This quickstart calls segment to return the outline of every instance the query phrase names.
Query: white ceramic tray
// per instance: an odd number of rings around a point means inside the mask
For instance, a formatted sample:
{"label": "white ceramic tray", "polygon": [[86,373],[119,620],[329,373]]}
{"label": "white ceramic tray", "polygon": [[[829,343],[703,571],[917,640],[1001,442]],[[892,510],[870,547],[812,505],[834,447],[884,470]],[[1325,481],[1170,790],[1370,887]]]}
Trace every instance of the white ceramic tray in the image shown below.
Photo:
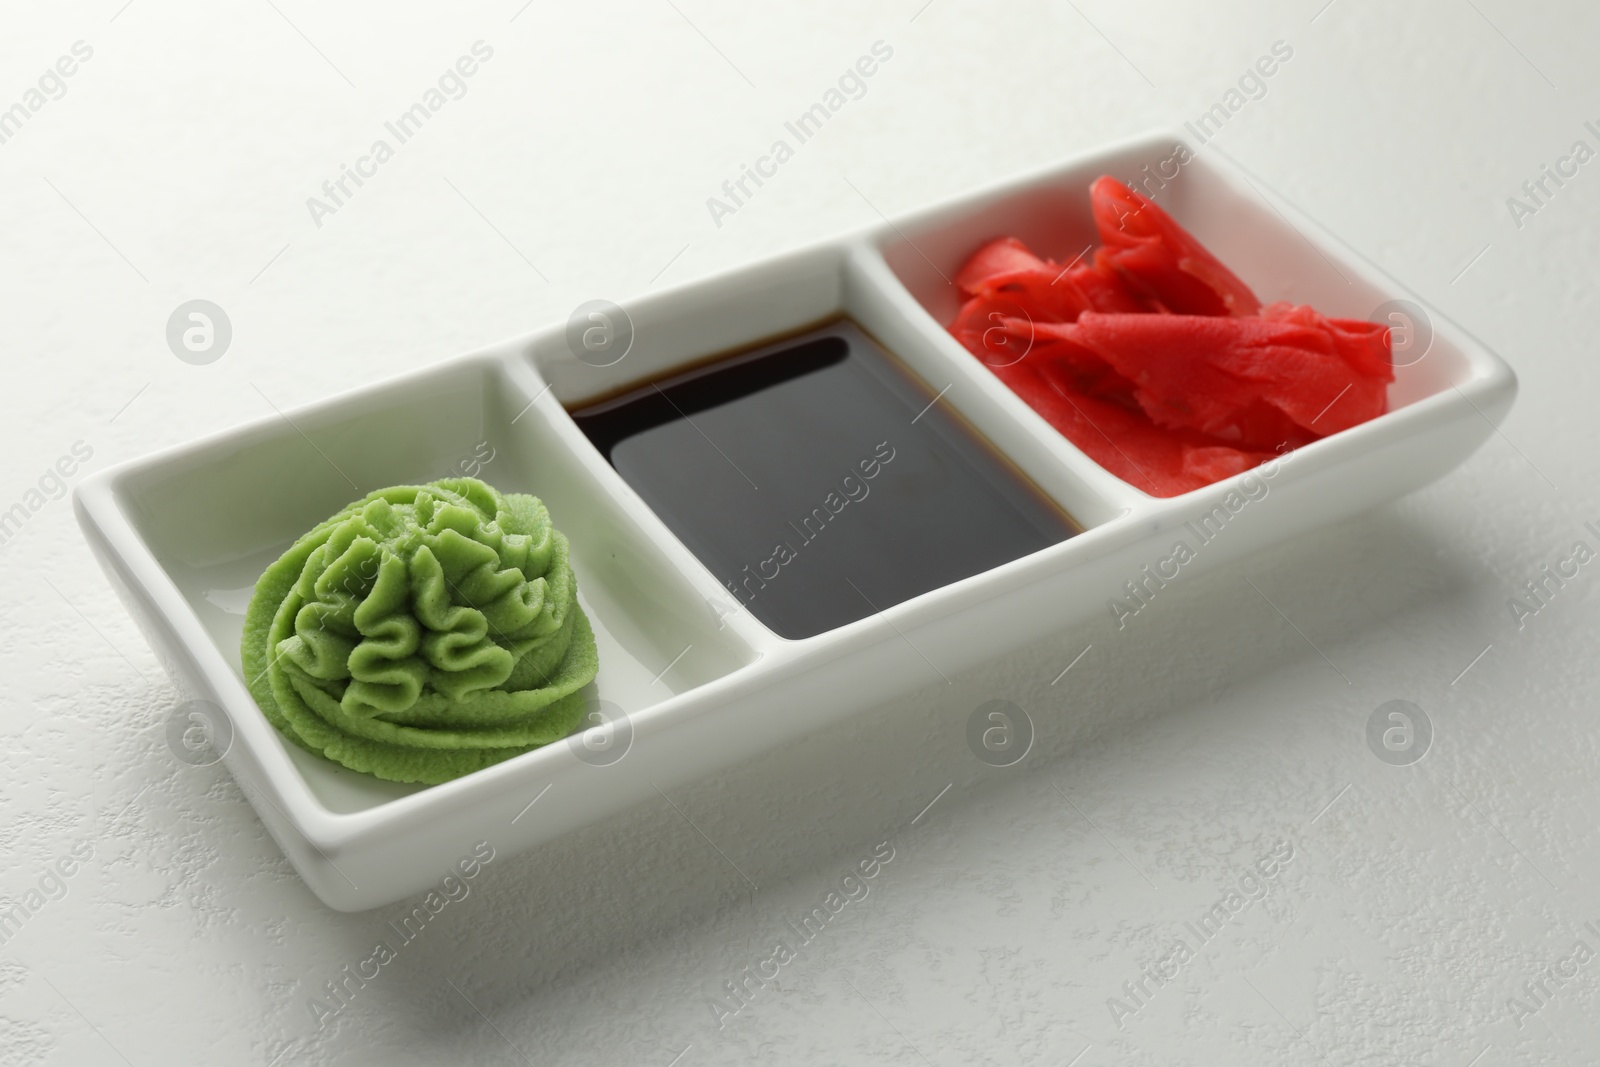
{"label": "white ceramic tray", "polygon": [[[1301,449],[1276,465],[1264,497],[1261,470],[1170,499],[1154,499],[1104,471],[1051,428],[944,331],[958,304],[947,279],[986,238],[1016,234],[1037,252],[1067,262],[1095,238],[1086,187],[1103,172],[1133,183],[1160,175],[1156,199],[1267,300],[1290,299],[1342,317],[1371,318],[1390,300],[1420,301],[1218,153],[1164,134],[1113,146],[918,215],[625,303],[634,336],[626,357],[604,368],[574,358],[564,323],[434,367],[104,471],[78,487],[75,512],[103,566],[185,696],[221,706],[232,730],[225,761],[310,889],[337,910],[369,909],[424,890],[480,840],[513,854],[782,742],[974,665],[1098,612],[1114,627],[1108,604],[1187,539],[1196,550],[1188,575],[1421,487],[1457,465],[1491,434],[1514,400],[1515,378],[1503,361],[1429,309],[1391,388],[1389,414]],[[596,451],[565,412],[573,405],[843,313],[865,326],[1085,528],[1079,536],[810,639],[785,641],[751,618]],[[285,742],[247,694],[238,656],[243,613],[258,574],[304,531],[369,490],[456,474],[486,443],[495,456],[482,475],[502,490],[538,494],[571,541],[581,599],[599,638],[598,697],[624,710],[627,719],[590,738],[595,752],[626,752],[609,763],[577,744],[557,743],[440,786],[400,786],[348,771]],[[1227,529],[1201,548],[1187,526],[1222,507]],[[1194,158],[1174,163],[1177,144]]]}

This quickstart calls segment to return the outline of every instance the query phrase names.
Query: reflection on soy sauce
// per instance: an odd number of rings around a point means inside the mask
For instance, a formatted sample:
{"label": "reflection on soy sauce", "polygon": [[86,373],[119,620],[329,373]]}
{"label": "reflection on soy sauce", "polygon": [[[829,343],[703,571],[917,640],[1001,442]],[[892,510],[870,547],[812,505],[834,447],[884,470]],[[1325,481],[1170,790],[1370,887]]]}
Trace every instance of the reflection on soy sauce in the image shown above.
{"label": "reflection on soy sauce", "polygon": [[572,417],[602,454],[742,605],[773,631],[791,640],[813,636],[1064,540],[1078,531],[1073,522],[852,321],[838,320],[803,334],[746,351],[575,411]]}

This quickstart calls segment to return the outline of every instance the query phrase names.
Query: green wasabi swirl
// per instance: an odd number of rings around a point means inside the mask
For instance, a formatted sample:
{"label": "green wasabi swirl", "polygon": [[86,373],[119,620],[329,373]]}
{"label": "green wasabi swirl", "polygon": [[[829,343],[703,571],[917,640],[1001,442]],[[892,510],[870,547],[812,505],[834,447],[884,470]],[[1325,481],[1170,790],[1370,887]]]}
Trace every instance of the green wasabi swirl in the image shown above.
{"label": "green wasabi swirl", "polygon": [[595,678],[598,662],[593,632],[577,601],[567,539],[553,527],[544,505],[534,496],[500,493],[479,480],[462,478],[384,489],[353,503],[303,536],[261,576],[246,614],[241,657],[251,693],[274,726],[301,746],[355,770],[400,782],[441,783],[564,737],[580,724],[584,708],[579,690]]}

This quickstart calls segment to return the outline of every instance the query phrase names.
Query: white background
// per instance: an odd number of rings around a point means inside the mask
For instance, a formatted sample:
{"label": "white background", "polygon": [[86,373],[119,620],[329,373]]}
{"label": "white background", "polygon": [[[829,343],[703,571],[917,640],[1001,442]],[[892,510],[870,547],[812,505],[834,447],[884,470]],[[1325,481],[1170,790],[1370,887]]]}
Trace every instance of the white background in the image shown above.
{"label": "white background", "polygon": [[[1594,641],[1599,563],[1518,628],[1506,602],[1598,521],[1593,296],[1600,263],[1600,161],[1590,163],[1519,229],[1505,201],[1600,119],[1599,17],[1592,7],[1490,0],[1072,3],[669,2],[315,6],[302,0],[100,1],[11,7],[0,28],[0,108],[81,39],[95,54],[0,153],[0,292],[7,384],[0,398],[0,510],[81,439],[98,468],[560,320],[584,299],[626,297],[916,208],[1142,130],[1198,117],[1279,39],[1295,53],[1215,143],[1510,360],[1523,386],[1510,420],[1468,464],[1428,490],[1167,591],[1126,633],[1095,620],[687,790],[616,817],[533,855],[499,858],[340,1014],[320,1029],[306,1004],[343,965],[364,959],[405,905],[349,916],[322,907],[293,874],[222,767],[184,767],[162,740],[176,694],[89,556],[66,501],[50,501],[0,553],[0,895],[20,896],[79,841],[95,858],[0,951],[0,1060],[7,1064],[826,1064],[1580,1064],[1595,1060],[1600,959],[1588,963],[1520,1021],[1506,1002],[1599,926]],[[304,204],[479,38],[495,53],[455,100],[320,229]],[[704,203],[880,39],[894,59],[736,215],[715,226]],[[709,1003],[882,840],[895,858],[790,966],[721,1029]],[[1281,840],[1294,854],[1269,889],[1120,1027],[1107,1004]],[[997,697],[1029,709],[1040,736],[1026,761],[1003,771],[974,760],[963,739],[971,709]],[[1433,749],[1413,767],[1386,766],[1363,738],[1372,709],[1395,697],[1416,701],[1433,720]],[[168,313],[196,296],[226,308],[235,338],[220,362],[190,367],[165,346]]]}

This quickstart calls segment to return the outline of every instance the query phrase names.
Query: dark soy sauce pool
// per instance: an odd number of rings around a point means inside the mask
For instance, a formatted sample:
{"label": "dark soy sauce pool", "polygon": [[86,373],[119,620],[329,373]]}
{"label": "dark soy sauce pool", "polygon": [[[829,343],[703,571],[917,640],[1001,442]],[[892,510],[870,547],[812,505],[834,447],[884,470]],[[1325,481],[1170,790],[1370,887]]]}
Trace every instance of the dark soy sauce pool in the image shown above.
{"label": "dark soy sauce pool", "polygon": [[738,354],[571,412],[576,423],[623,477],[749,612],[784,638],[803,639],[866,617],[902,601],[1060,542],[1079,531],[1072,521],[852,321],[840,320],[812,331]]}

